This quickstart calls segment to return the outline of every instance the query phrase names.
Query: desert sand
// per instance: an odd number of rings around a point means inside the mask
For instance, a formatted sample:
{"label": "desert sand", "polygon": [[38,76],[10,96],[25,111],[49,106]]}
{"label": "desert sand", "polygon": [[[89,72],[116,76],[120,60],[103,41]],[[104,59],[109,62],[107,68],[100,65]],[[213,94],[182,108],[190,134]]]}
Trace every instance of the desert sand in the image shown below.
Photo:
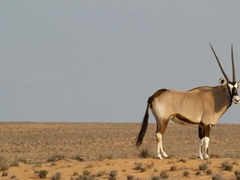
{"label": "desert sand", "polygon": [[[0,127],[0,179],[40,179],[39,174],[44,171],[47,171],[45,179],[57,179],[56,173],[60,173],[62,179],[109,179],[112,173],[112,179],[160,179],[164,177],[168,179],[212,179],[213,176],[219,176],[226,179],[236,179],[235,171],[240,171],[240,125],[230,124],[217,124],[212,129],[209,149],[210,159],[206,160],[202,160],[198,159],[198,125],[185,125],[169,124],[169,125],[163,137],[163,145],[165,150],[169,156],[167,159],[161,160],[155,158],[156,153],[155,130],[156,126],[154,123],[150,123],[142,145],[137,149],[134,143],[137,135],[141,127],[141,123],[42,123],[20,122],[1,122]],[[201,171],[199,165],[205,166]],[[145,152],[146,158],[140,154]],[[226,166],[222,167],[223,162]]]}

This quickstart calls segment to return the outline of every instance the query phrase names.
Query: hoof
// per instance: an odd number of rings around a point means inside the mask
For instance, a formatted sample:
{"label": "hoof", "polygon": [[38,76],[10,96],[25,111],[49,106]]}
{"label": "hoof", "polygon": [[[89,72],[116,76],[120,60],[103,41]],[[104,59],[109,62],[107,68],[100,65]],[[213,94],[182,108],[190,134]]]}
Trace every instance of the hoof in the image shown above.
{"label": "hoof", "polygon": [[209,159],[209,155],[207,154],[205,154],[205,159]]}
{"label": "hoof", "polygon": [[159,155],[155,158],[160,159],[162,160],[163,159],[161,155]]}
{"label": "hoof", "polygon": [[199,155],[198,158],[201,158],[199,159],[204,160],[203,156],[201,155]]}
{"label": "hoof", "polygon": [[168,156],[164,151],[163,156],[166,158],[168,158]]}

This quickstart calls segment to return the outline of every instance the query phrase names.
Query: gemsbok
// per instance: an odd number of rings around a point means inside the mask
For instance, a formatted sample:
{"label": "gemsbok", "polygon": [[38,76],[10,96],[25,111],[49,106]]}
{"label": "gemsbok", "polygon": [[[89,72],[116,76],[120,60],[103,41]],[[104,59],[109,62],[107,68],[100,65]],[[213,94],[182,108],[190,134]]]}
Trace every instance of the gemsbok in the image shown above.
{"label": "gemsbok", "polygon": [[[240,85],[240,81],[236,82],[235,67],[234,62],[233,49],[233,45],[231,45],[232,73],[233,79],[231,82],[223,69],[221,64],[210,42],[209,43],[214,55],[223,74],[227,82],[226,83],[224,79],[220,78],[220,85],[213,87],[209,86],[205,86],[197,87],[193,89],[186,91],[178,91],[165,89],[161,89],[157,91],[148,99],[146,111],[143,120],[141,129],[136,139],[136,146],[138,147],[141,145],[148,126],[149,108],[150,108],[152,113],[156,120],[157,128],[156,132],[157,150],[157,158],[162,159],[162,154],[164,158],[169,156],[166,153],[163,148],[162,141],[162,137],[170,120],[176,123],[181,124],[198,124],[199,128],[199,140],[200,138],[199,147],[199,159],[209,159],[208,151],[210,130],[211,126],[216,124],[218,120],[228,109],[233,103],[238,104],[240,99],[238,95],[238,90],[237,90]],[[204,147],[202,151],[202,146]]]}

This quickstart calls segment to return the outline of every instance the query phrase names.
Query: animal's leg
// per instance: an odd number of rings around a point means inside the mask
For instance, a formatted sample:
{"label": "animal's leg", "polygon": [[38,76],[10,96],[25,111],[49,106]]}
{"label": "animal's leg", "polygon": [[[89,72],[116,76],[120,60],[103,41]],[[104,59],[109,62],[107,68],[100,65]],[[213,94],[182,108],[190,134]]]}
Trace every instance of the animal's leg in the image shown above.
{"label": "animal's leg", "polygon": [[162,136],[166,129],[168,122],[164,122],[166,123],[161,123],[160,128],[158,125],[156,134],[157,144],[157,155],[161,160],[161,154],[160,154],[161,152],[163,156],[167,158],[168,156],[164,150],[163,147],[162,140]]}
{"label": "animal's leg", "polygon": [[199,124],[199,140],[200,138],[199,143],[199,157],[202,161],[204,159],[202,153],[202,148],[204,140],[204,128],[203,124]]}
{"label": "animal's leg", "polygon": [[162,142],[162,137],[161,133],[157,132],[156,135],[157,149],[157,158],[162,159],[163,159],[160,152],[160,149],[162,145],[161,146]]}
{"label": "animal's leg", "polygon": [[208,152],[208,148],[210,139],[209,137],[210,133],[210,129],[211,125],[208,125],[204,126],[205,131],[204,129],[204,158],[207,159],[209,158]]}

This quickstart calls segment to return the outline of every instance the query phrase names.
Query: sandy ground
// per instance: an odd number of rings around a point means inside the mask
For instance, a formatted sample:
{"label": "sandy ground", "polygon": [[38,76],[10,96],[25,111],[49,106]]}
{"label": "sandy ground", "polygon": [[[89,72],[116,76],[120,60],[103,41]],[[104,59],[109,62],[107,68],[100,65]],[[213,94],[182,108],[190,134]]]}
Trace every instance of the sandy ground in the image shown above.
{"label": "sandy ground", "polygon": [[[156,150],[155,135],[155,124],[150,123],[142,146],[138,149],[134,146],[134,141],[140,129],[141,124],[130,124],[84,123],[0,123],[0,169],[6,165],[5,171],[0,171],[0,179],[40,179],[39,175],[41,170],[47,170],[48,172],[46,179],[51,179],[54,174],[58,172],[61,174],[61,179],[80,179],[79,176],[85,174],[84,178],[94,177],[96,179],[109,179],[112,170],[117,172],[116,179],[127,179],[131,175],[133,179],[151,179],[155,176],[160,176],[161,171],[166,171],[169,179],[210,179],[217,174],[228,179],[236,179],[234,172],[240,169],[240,125],[218,124],[212,128],[209,152],[211,158],[208,160],[200,160],[197,158],[198,140],[198,127],[194,125],[188,126],[173,124],[170,123],[163,138],[163,145],[170,158],[162,160],[155,159]],[[231,171],[224,170],[221,165],[224,161],[228,161],[232,167]],[[140,157],[140,153],[147,148],[148,157],[144,158]],[[199,171],[199,165],[207,163],[208,168],[203,171]],[[183,176],[184,172],[188,172],[189,176]],[[7,176],[1,176],[1,173],[7,173]],[[174,166],[176,170],[172,171],[170,169]],[[209,170],[207,175],[207,169]]]}

